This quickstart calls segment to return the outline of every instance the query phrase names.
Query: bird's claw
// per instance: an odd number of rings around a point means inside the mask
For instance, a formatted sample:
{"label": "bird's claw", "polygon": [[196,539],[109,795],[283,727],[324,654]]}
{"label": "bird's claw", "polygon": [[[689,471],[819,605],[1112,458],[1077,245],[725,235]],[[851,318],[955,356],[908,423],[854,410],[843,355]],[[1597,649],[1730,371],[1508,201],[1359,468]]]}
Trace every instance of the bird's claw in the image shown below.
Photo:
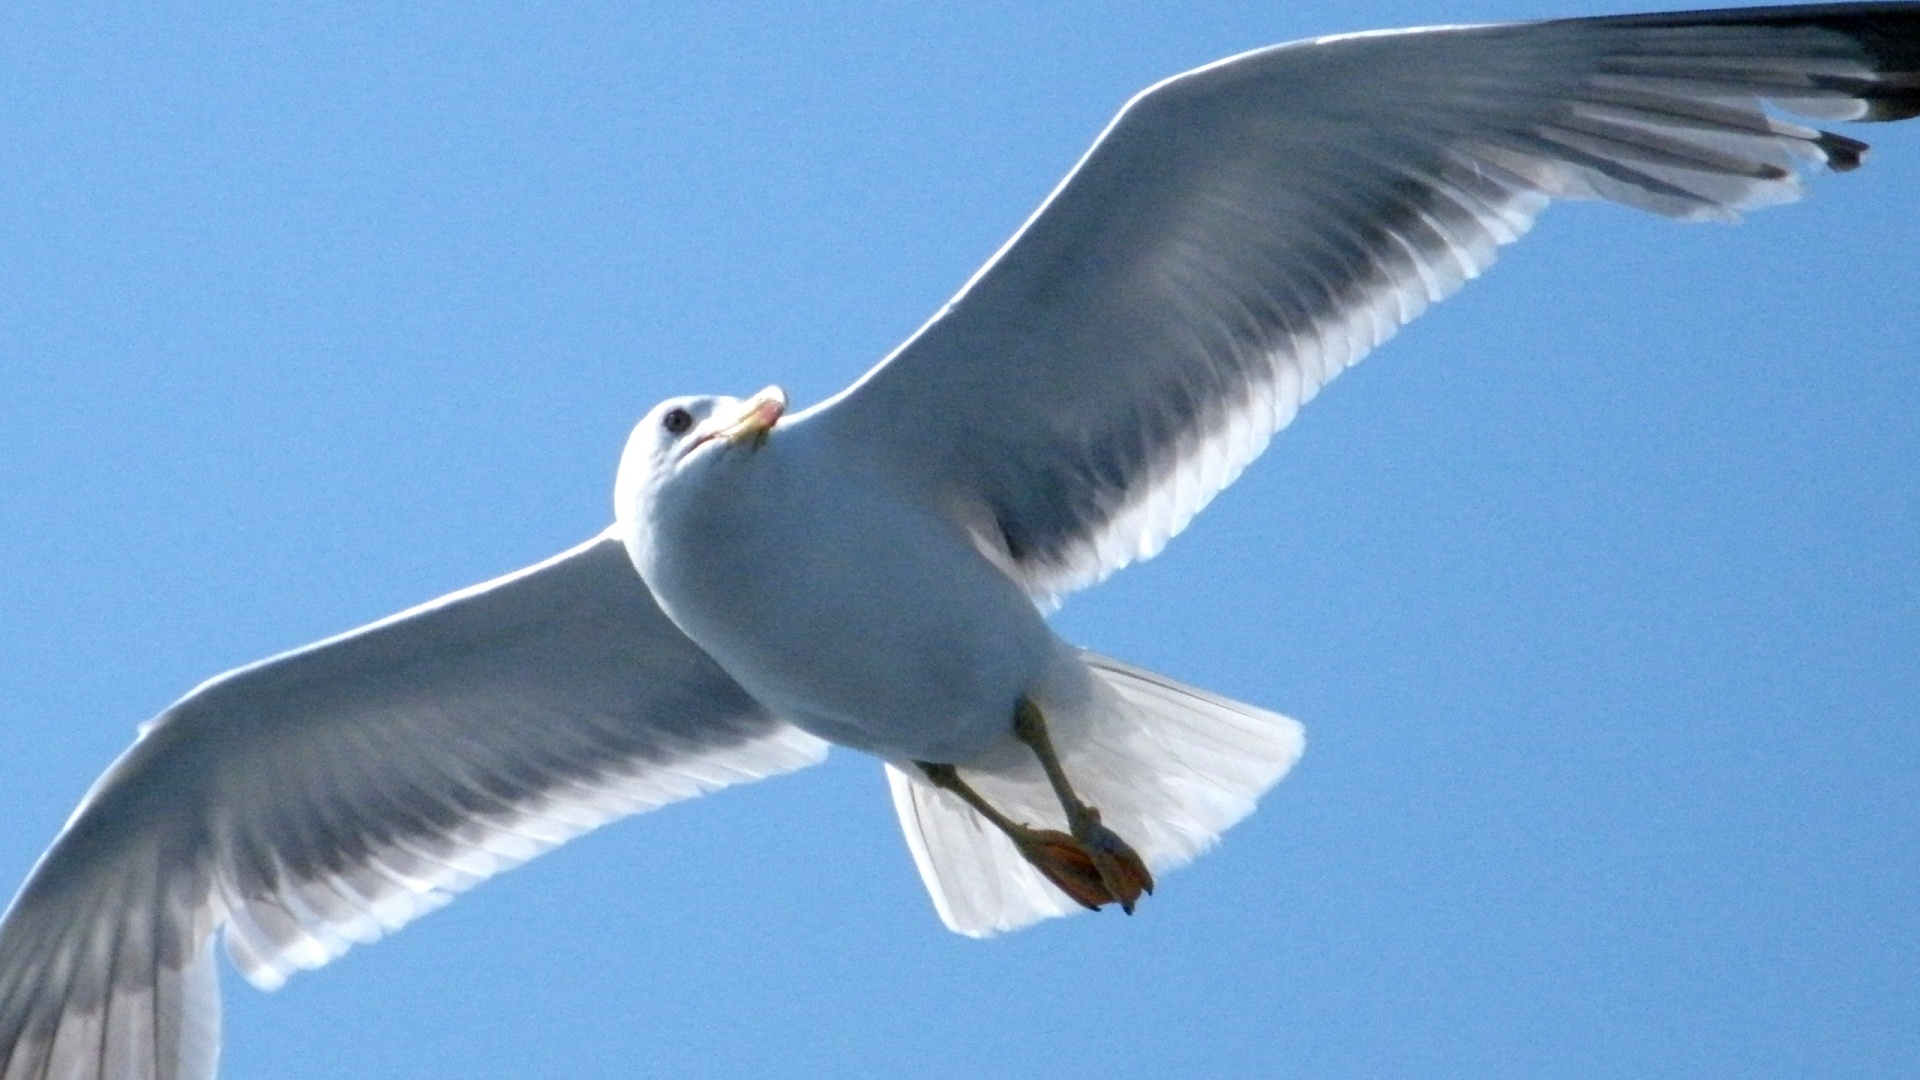
{"label": "bird's claw", "polygon": [[1031,830],[1017,839],[1021,855],[1045,877],[1071,899],[1091,911],[1116,900],[1106,885],[1104,877],[1092,852],[1069,834],[1055,830]]}
{"label": "bird's claw", "polygon": [[1092,911],[1111,903],[1117,903],[1130,915],[1141,895],[1153,891],[1153,878],[1136,852],[1117,835],[1095,821],[1090,828],[1083,826],[1084,839],[1055,830],[1031,830],[1018,839],[1021,855],[1073,901]]}
{"label": "bird's claw", "polygon": [[1097,871],[1106,893],[1128,914],[1132,914],[1136,903],[1143,894],[1151,894],[1155,884],[1152,875],[1136,851],[1117,834],[1096,820],[1081,827],[1079,839]]}

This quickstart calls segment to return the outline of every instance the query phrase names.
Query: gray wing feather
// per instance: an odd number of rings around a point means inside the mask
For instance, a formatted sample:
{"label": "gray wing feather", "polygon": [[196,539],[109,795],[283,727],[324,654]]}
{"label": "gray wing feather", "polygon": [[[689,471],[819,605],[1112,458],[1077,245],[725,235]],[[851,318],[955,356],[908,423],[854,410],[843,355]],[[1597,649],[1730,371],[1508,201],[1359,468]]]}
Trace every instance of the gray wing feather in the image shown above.
{"label": "gray wing feather", "polygon": [[1036,597],[1050,599],[1156,553],[1332,378],[1492,263],[1498,248],[1521,237],[1550,198],[1599,198],[1686,220],[1721,220],[1799,196],[1803,167],[1854,168],[1865,144],[1769,116],[1764,102],[1823,119],[1891,120],[1920,112],[1920,5],[1904,3],[1738,10],[1361,34],[1279,46],[1230,59],[1163,82],[1135,98],[1025,227],[921,331],[847,392],[820,408],[816,419],[921,485]]}
{"label": "gray wing feather", "polygon": [[210,945],[217,929],[241,972],[264,988],[394,929],[475,883],[613,818],[819,761],[826,745],[769,715],[663,616],[615,538],[605,535],[538,566],[206,682],[162,714],[96,784],[15,900],[0,928],[0,1079],[125,1077],[206,1080],[218,1055],[218,1002]]}

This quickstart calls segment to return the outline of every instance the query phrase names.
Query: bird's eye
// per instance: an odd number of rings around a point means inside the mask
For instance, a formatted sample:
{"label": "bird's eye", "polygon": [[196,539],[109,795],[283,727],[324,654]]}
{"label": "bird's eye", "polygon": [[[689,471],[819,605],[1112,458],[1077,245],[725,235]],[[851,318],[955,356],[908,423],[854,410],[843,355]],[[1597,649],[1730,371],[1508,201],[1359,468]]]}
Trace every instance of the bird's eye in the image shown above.
{"label": "bird's eye", "polygon": [[674,408],[666,413],[663,418],[663,425],[668,432],[675,435],[683,434],[693,426],[694,419],[690,412],[683,408]]}

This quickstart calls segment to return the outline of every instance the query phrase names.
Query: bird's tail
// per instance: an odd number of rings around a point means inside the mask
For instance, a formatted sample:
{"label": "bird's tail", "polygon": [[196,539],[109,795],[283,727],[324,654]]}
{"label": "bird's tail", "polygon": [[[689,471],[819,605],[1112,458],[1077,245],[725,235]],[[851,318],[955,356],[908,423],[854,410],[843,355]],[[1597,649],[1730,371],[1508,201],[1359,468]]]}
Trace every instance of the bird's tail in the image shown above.
{"label": "bird's tail", "polygon": [[[1257,798],[1289,771],[1304,749],[1303,727],[1288,717],[1223,698],[1096,654],[1080,651],[1070,658],[1081,675],[1069,691],[1040,701],[1069,780],[1083,800],[1100,811],[1103,821],[1135,848],[1156,876],[1190,861],[1215,843],[1221,833],[1254,810]],[[1010,841],[952,793],[935,788],[915,771],[888,764],[888,779],[905,836],[936,909],[948,928],[978,938],[1081,909],[1021,858]],[[1037,763],[1023,747],[1003,765],[961,769],[961,775],[987,800],[1017,822],[1064,829],[1064,814]]]}

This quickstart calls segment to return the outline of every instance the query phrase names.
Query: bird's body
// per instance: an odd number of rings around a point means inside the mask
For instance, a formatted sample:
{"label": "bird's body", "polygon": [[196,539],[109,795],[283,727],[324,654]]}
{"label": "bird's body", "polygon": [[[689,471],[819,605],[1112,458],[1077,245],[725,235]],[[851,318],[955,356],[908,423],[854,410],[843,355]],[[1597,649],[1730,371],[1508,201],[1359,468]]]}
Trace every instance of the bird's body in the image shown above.
{"label": "bird's body", "polygon": [[0,923],[0,1080],[209,1080],[218,1054],[215,939],[248,978],[265,988],[395,929],[489,876],[613,818],[818,762],[831,741],[882,757],[905,838],[939,915],[955,931],[980,936],[1139,895],[1246,815],[1303,751],[1298,723],[1064,644],[1041,614],[1063,596],[1161,550],[1327,382],[1483,270],[1556,198],[1602,199],[1684,220],[1722,220],[1799,197],[1804,170],[1857,168],[1866,144],[1775,115],[1882,122],[1920,115],[1920,3],[1879,3],[1677,13],[1352,35],[1257,50],[1166,80],[1133,99],[1032,220],[920,331],[842,395],[788,419],[783,394],[670,400],[639,421],[620,468],[612,527],[549,561],[204,683],[156,718],[82,802]]}
{"label": "bird's body", "polygon": [[[758,448],[713,439],[682,462],[621,487],[620,531],[635,565],[668,617],[758,699],[805,731],[892,761],[976,762],[1008,751],[1010,710],[1022,694],[1037,694],[1065,648],[1028,597],[960,532],[950,516],[890,484],[887,469],[835,447],[825,426],[795,417]],[[622,470],[646,470],[657,424],[638,426]]]}

